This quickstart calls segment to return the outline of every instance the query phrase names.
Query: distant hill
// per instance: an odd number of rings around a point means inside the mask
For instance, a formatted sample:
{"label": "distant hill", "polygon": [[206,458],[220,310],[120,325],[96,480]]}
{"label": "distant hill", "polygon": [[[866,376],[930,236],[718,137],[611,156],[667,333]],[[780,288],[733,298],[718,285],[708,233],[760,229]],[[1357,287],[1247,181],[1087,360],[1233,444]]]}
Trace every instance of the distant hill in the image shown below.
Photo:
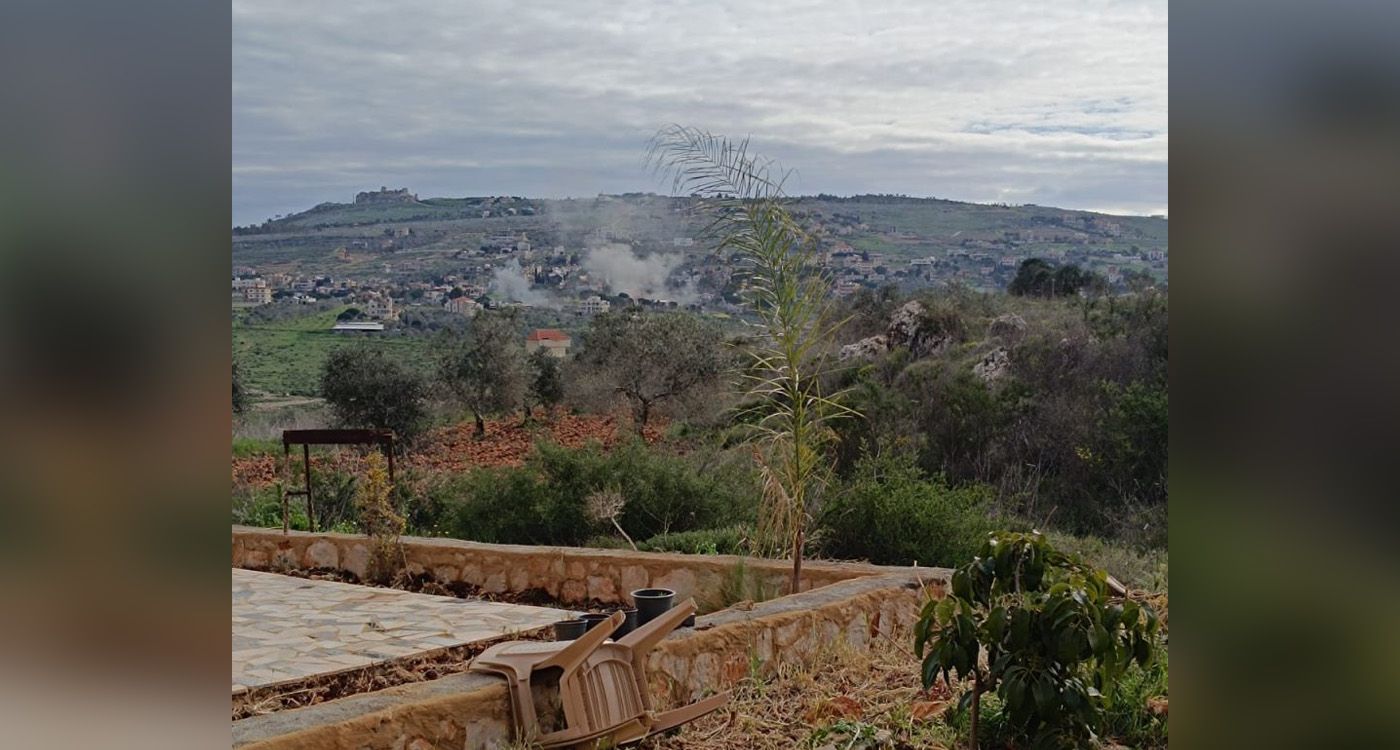
{"label": "distant hill", "polygon": [[[303,272],[325,269],[351,274],[377,260],[408,260],[413,267],[431,271],[450,267],[451,253],[475,247],[501,233],[525,234],[535,246],[579,247],[587,238],[601,236],[659,250],[693,246],[680,244],[699,233],[704,222],[691,198],[639,193],[580,199],[534,199],[516,196],[493,196],[421,199],[405,191],[380,191],[388,199],[343,203],[323,203],[308,210],[233,231],[233,264]],[[964,252],[1016,258],[1039,254],[1089,253],[1099,257],[1122,253],[1143,259],[1166,255],[1169,223],[1162,217],[1123,216],[1028,205],[975,204],[948,200],[887,195],[836,196],[818,195],[794,198],[794,212],[832,248],[878,253],[899,261],[933,255]],[[698,242],[690,252],[703,250]]]}

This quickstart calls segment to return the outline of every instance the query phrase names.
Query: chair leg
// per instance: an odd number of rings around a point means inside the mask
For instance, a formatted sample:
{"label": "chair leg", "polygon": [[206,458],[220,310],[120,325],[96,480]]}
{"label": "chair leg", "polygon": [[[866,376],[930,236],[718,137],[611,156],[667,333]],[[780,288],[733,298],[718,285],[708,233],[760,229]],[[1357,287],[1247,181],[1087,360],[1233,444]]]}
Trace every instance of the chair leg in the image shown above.
{"label": "chair leg", "polygon": [[714,711],[726,704],[731,696],[730,690],[685,706],[653,715],[652,725],[650,729],[651,734],[664,732]]}

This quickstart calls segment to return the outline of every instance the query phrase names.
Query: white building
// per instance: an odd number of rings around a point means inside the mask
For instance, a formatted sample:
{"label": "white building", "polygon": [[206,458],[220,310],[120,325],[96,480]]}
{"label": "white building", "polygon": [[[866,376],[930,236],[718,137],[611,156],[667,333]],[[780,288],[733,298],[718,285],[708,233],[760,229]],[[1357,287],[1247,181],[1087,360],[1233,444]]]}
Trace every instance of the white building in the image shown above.
{"label": "white building", "polygon": [[470,316],[474,316],[481,308],[481,305],[474,300],[466,296],[461,296],[454,298],[448,299],[444,305],[444,308],[451,312]]}
{"label": "white building", "polygon": [[266,286],[255,286],[251,287],[247,287],[242,290],[243,299],[256,305],[262,305],[271,303],[272,299],[272,290]]}
{"label": "white building", "polygon": [[608,312],[611,306],[609,301],[605,300],[598,296],[594,295],[577,303],[578,312],[587,315],[594,315]]}
{"label": "white building", "polygon": [[364,304],[364,313],[369,317],[383,320],[387,319],[392,320],[396,315],[392,298],[385,294],[374,294],[367,298]]}

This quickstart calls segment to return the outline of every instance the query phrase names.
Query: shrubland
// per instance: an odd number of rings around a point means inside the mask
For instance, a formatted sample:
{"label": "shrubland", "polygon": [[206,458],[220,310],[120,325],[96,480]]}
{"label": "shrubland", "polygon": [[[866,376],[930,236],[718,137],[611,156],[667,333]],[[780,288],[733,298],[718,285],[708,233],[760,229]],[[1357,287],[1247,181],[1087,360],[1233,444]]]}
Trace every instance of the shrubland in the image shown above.
{"label": "shrubland", "polygon": [[[890,564],[955,565],[967,559],[991,529],[1045,530],[1061,546],[1078,551],[1137,587],[1166,588],[1167,405],[1167,294],[1150,288],[1113,298],[1042,298],[948,290],[910,294],[884,289],[859,292],[844,301],[838,313],[848,318],[839,346],[887,334],[902,310],[916,302],[915,331],[846,360],[827,378],[861,416],[834,422],[833,470],[820,492],[804,554]],[[524,465],[410,473],[400,480],[395,494],[411,533],[452,535],[485,541],[551,544],[626,543],[610,525],[587,518],[588,494],[615,488],[625,500],[617,522],[641,549],[754,554],[762,476],[736,419],[744,400],[725,397],[726,375],[708,371],[693,387],[705,396],[661,412],[670,421],[653,443],[626,439],[616,449],[560,447],[544,438]],[[346,346],[325,370],[334,417],[345,426],[406,425],[410,433],[427,423],[461,420],[470,368],[453,389],[422,377],[422,367],[399,366],[380,351]],[[598,395],[626,390],[621,380],[667,350],[614,350],[618,360],[607,365],[512,358],[508,368],[495,367],[496,346],[447,348],[508,386],[477,401],[483,415],[522,415],[526,406],[553,401],[575,411],[622,406]],[[330,525],[348,520],[355,478],[314,474],[320,513]],[[235,441],[235,456],[280,455],[271,421],[256,411],[237,417],[250,438]],[[240,488],[236,501],[239,522],[280,525],[280,509],[271,507],[265,490]],[[703,360],[734,362],[744,338],[699,337],[715,351]],[[303,408],[288,415],[299,428],[319,412]],[[616,327],[622,320],[600,316],[597,325]],[[678,315],[635,311],[631,315]]]}

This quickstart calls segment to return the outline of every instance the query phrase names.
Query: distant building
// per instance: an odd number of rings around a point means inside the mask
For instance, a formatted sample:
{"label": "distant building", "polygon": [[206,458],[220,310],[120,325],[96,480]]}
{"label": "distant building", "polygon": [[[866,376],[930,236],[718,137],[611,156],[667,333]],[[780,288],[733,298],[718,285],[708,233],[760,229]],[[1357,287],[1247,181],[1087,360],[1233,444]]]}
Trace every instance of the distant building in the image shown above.
{"label": "distant building", "polygon": [[243,299],[256,305],[262,305],[271,303],[272,299],[272,290],[266,286],[253,286],[242,289]]}
{"label": "distant building", "polygon": [[610,302],[596,295],[594,295],[577,303],[578,312],[587,315],[594,315],[603,313],[607,313],[610,309]]}
{"label": "distant building", "polygon": [[466,296],[460,296],[460,297],[448,299],[443,306],[449,311],[455,313],[473,316],[481,309],[481,305],[474,300]]}
{"label": "distant building", "polygon": [[536,329],[529,334],[526,339],[526,352],[531,353],[543,349],[553,356],[559,358],[563,358],[567,356],[571,341],[570,337],[558,329]]}
{"label": "distant building", "polygon": [[417,194],[412,194],[405,188],[390,190],[386,187],[381,186],[380,191],[356,193],[354,204],[409,204],[417,202]]}
{"label": "distant building", "polygon": [[331,330],[335,332],[382,332],[385,326],[382,322],[374,321],[342,321],[336,323]]}
{"label": "distant building", "polygon": [[366,299],[363,308],[364,313],[369,317],[377,319],[394,319],[396,315],[392,298],[385,294],[373,294]]}

